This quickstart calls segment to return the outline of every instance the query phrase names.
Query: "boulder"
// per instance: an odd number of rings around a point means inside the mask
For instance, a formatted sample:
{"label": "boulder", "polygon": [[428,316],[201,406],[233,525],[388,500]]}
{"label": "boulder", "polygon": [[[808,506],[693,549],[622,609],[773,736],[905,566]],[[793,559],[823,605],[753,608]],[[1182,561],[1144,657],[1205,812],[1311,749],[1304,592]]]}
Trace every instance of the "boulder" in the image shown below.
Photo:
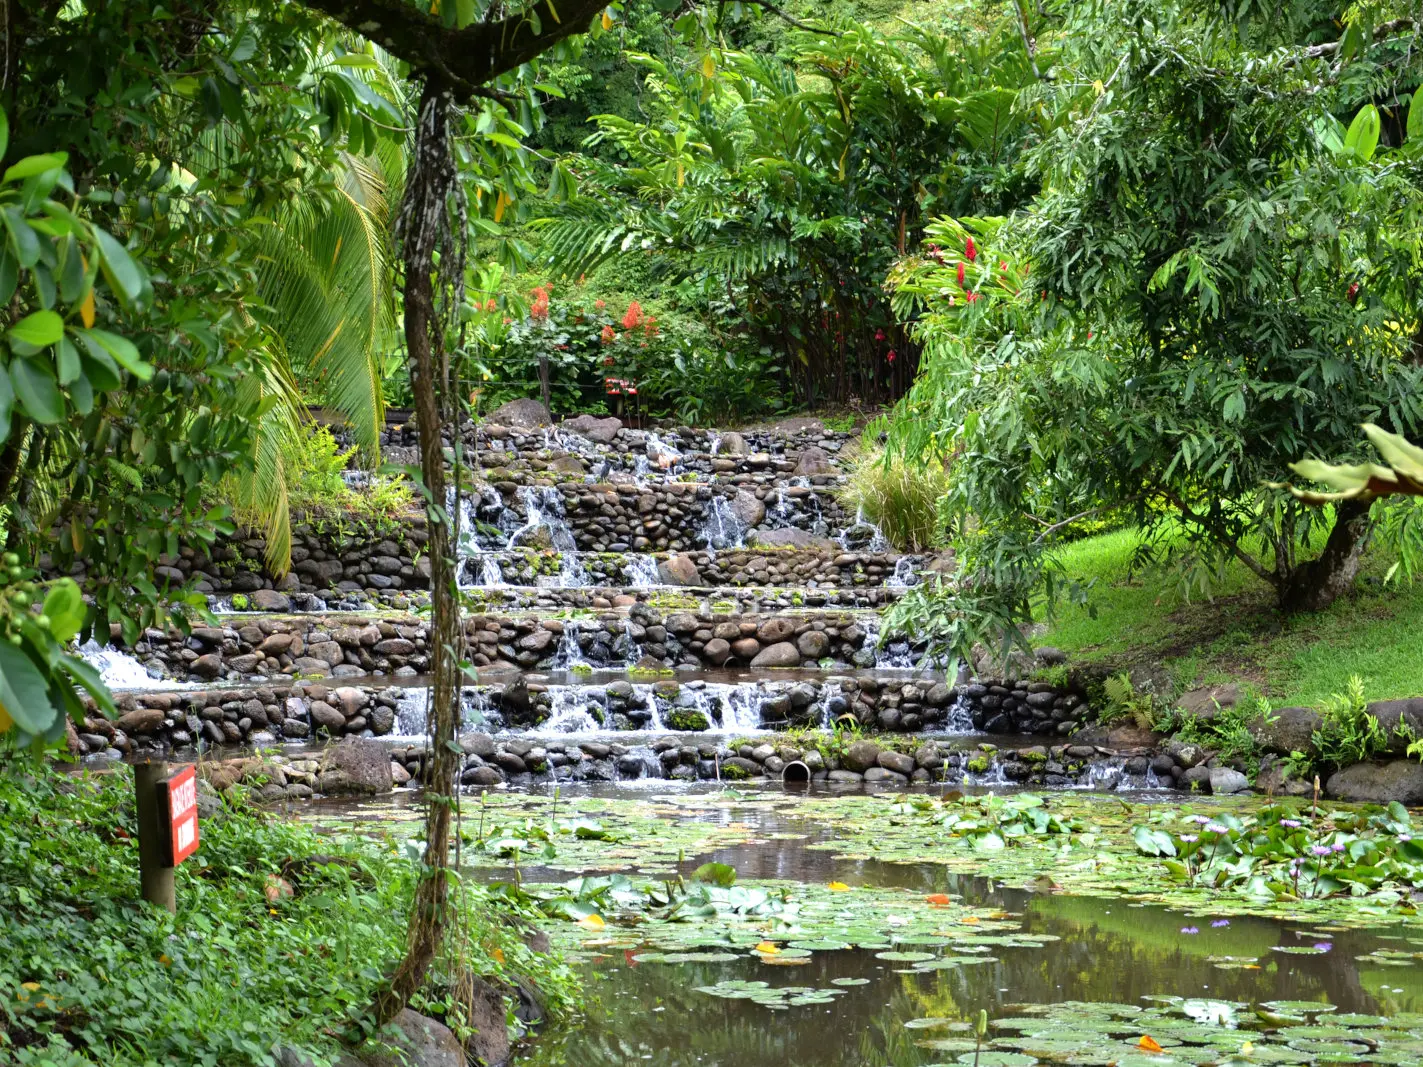
{"label": "boulder", "polygon": [[788,618],[778,616],[765,621],[757,628],[756,637],[765,644],[771,644],[792,639],[796,629],[796,622]]}
{"label": "boulder", "polygon": [[383,1051],[362,1053],[361,1060],[369,1067],[467,1067],[466,1051],[451,1031],[441,1023],[406,1008],[395,1017],[392,1024],[399,1032],[399,1037],[390,1042],[398,1051],[388,1053]]}
{"label": "boulder", "polygon": [[221,672],[222,666],[222,661],[220,653],[210,653],[199,657],[190,664],[189,669],[193,674],[202,679],[211,680],[217,678]]}
{"label": "boulder", "polygon": [[320,792],[328,794],[365,794],[388,793],[393,787],[388,748],[384,745],[372,740],[349,737],[325,750],[322,754],[317,774],[317,787]]}
{"label": "boulder", "polygon": [[1177,700],[1177,706],[1192,717],[1204,721],[1210,721],[1220,709],[1234,707],[1239,701],[1240,696],[1239,687],[1233,683],[1189,690]]}
{"label": "boulder", "polygon": [[764,520],[766,513],[765,505],[753,494],[743,489],[736,492],[731,501],[731,510],[735,517],[747,527],[756,527]]}
{"label": "boulder", "polygon": [[1347,801],[1383,803],[1397,801],[1407,806],[1423,805],[1423,765],[1410,759],[1355,764],[1331,775],[1326,784],[1326,792],[1331,797]]}
{"label": "boulder", "polygon": [[1250,784],[1248,778],[1242,773],[1229,767],[1217,767],[1211,769],[1209,775],[1210,792],[1215,795],[1227,795],[1248,790]]}
{"label": "boulder", "polygon": [[504,994],[496,986],[477,976],[472,976],[468,983],[466,1005],[469,1010],[468,1020],[473,1032],[464,1046],[470,1063],[486,1067],[500,1067],[509,1061],[510,1051]]}
{"label": "boulder", "polygon": [[905,754],[891,751],[880,751],[878,758],[878,765],[884,769],[907,777],[911,776],[916,768],[916,763],[915,759]]}
{"label": "boulder", "polygon": [[345,717],[342,712],[322,701],[312,701],[310,708],[310,716],[314,725],[325,728],[328,732],[339,733],[345,726]]}
{"label": "boulder", "polygon": [[1311,747],[1311,735],[1319,726],[1322,720],[1320,713],[1314,709],[1306,707],[1286,707],[1275,710],[1268,721],[1262,716],[1257,716],[1249,725],[1250,731],[1260,745],[1267,750],[1282,755],[1287,755],[1294,751],[1307,752]]}
{"label": "boulder", "polygon": [[822,474],[834,474],[835,470],[828,453],[822,448],[811,446],[800,453],[794,472],[795,476],[808,476]]}
{"label": "boulder", "polygon": [[762,649],[751,661],[750,666],[754,668],[792,667],[800,665],[801,655],[796,646],[790,642],[782,641]]}
{"label": "boulder", "polygon": [[571,455],[556,457],[550,461],[547,468],[549,471],[576,477],[580,477],[586,473],[586,469],[582,461],[576,457]]}
{"label": "boulder", "polygon": [[664,584],[675,586],[701,586],[705,584],[695,563],[688,555],[673,555],[665,560],[659,562],[657,566],[660,581]]}
{"label": "boulder", "polygon": [[622,421],[614,417],[602,418],[587,414],[562,422],[561,428],[571,430],[592,441],[602,444],[610,444],[623,427]]}
{"label": "boulder", "polygon": [[871,767],[878,766],[880,756],[882,751],[878,745],[866,740],[859,740],[849,745],[844,754],[841,761],[845,769],[859,773],[862,773]]}
{"label": "boulder", "polygon": [[730,456],[744,456],[749,454],[750,450],[748,443],[742,435],[736,432],[728,432],[720,435],[716,454]]}
{"label": "boulder", "polygon": [[1396,737],[1396,732],[1400,726],[1411,729],[1414,736],[1423,736],[1423,698],[1414,698],[1373,702],[1368,705],[1367,710],[1376,719],[1383,728],[1385,733],[1394,744],[1390,747],[1401,753],[1406,746],[1406,742],[1400,744],[1401,739]]}
{"label": "boulder", "polygon": [[830,638],[821,631],[811,630],[800,636],[796,642],[796,647],[802,656],[811,660],[818,660],[827,655],[831,646]]}
{"label": "boulder", "polygon": [[116,726],[125,733],[130,735],[151,733],[162,727],[165,719],[165,713],[160,710],[149,708],[141,708],[126,713],[117,720]]}
{"label": "boulder", "polygon": [[732,656],[730,642],[720,638],[715,638],[707,642],[703,650],[703,655],[707,661],[714,666],[723,666]]}
{"label": "boulder", "polygon": [[258,589],[248,595],[249,605],[253,611],[275,613],[285,613],[290,612],[292,607],[290,598],[285,594],[271,589]]}
{"label": "boulder", "polygon": [[526,430],[551,426],[551,418],[548,411],[540,401],[530,398],[522,398],[509,401],[490,413],[485,420],[487,424]]}

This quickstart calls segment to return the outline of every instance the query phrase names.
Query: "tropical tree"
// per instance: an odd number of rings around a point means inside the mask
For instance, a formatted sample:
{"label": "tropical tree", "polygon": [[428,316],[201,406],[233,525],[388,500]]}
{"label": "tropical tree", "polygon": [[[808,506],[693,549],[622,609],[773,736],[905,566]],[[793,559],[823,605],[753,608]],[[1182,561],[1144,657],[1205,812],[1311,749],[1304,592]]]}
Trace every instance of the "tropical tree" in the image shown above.
{"label": "tropical tree", "polygon": [[901,615],[940,619],[947,642],[965,650],[985,627],[1013,637],[1034,596],[1054,579],[1051,544],[1085,516],[1132,517],[1146,532],[1145,552],[1177,562],[1188,588],[1208,589],[1222,566],[1235,560],[1271,586],[1283,610],[1320,608],[1351,585],[1367,526],[1367,507],[1343,500],[1331,512],[1308,507],[1275,484],[1299,455],[1348,455],[1360,421],[1411,432],[1422,415],[1415,347],[1420,289],[1417,146],[1404,134],[1408,87],[1418,80],[1417,62],[1393,22],[1360,17],[1331,41],[1313,45],[1320,27],[1275,14],[1229,26],[1187,7],[1128,7],[1076,15],[1060,34],[1087,43],[1067,59],[1054,103],[1067,120],[1033,157],[1044,188],[1029,210],[1007,219],[946,221],[933,228],[944,254],[904,259],[890,276],[898,310],[925,346],[924,367],[893,428],[896,449],[952,457],[954,475],[943,518],[959,532],[964,571],[955,587],[925,591]]}
{"label": "tropical tree", "polygon": [[793,31],[780,55],[713,49],[679,62],[645,55],[630,58],[644,70],[644,120],[601,114],[587,155],[566,160],[555,174],[554,190],[568,197],[537,224],[544,228],[543,254],[564,274],[577,277],[605,259],[635,250],[656,256],[666,272],[693,285],[707,305],[734,311],[749,327],[754,341],[782,354],[781,372],[802,401],[893,399],[913,380],[918,347],[894,321],[880,287],[893,256],[918,247],[926,211],[1008,210],[1028,192],[1016,163],[1036,131],[1033,111],[1013,107],[1020,91],[1035,80],[1018,34],[1006,28],[958,43],[915,29],[891,38],[865,26],[849,24]]}

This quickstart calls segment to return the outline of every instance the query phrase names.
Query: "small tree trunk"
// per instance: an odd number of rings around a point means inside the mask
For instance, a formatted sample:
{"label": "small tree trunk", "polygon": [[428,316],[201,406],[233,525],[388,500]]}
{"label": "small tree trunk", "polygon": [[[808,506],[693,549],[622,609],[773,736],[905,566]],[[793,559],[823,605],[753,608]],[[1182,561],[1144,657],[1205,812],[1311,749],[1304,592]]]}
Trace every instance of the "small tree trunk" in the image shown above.
{"label": "small tree trunk", "polygon": [[1350,500],[1337,503],[1334,524],[1321,556],[1294,569],[1279,586],[1279,601],[1281,609],[1287,612],[1322,610],[1352,590],[1359,569],[1368,521],[1369,505]]}
{"label": "small tree trunk", "polygon": [[453,105],[451,94],[434,78],[427,80],[420,104],[414,157],[401,216],[405,334],[413,395],[417,414],[422,475],[429,495],[427,502],[432,609],[430,714],[434,717],[433,746],[427,765],[425,851],[411,912],[407,953],[388,986],[377,995],[376,1014],[382,1025],[398,1014],[421,984],[442,939],[448,917],[448,869],[454,782],[458,759],[455,741],[459,718],[461,638],[449,526],[445,513],[446,481],[436,351],[443,343],[434,294],[435,252],[441,234],[448,225],[448,197],[454,172],[450,154],[449,121]]}

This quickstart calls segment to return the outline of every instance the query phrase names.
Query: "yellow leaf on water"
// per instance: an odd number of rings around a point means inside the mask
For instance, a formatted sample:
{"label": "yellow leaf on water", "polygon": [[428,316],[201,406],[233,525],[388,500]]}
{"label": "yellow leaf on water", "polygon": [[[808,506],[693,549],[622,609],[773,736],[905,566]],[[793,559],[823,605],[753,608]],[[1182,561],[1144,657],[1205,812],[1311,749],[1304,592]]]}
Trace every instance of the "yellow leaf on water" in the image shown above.
{"label": "yellow leaf on water", "polygon": [[1252,1054],[1254,1050],[1253,1042],[1246,1040],[1242,1046],[1240,1052],[1243,1055],[1248,1056]]}
{"label": "yellow leaf on water", "polygon": [[1148,1035],[1143,1035],[1138,1042],[1138,1047],[1144,1051],[1158,1053],[1163,1051],[1162,1047],[1155,1039]]}
{"label": "yellow leaf on water", "polygon": [[586,929],[593,930],[602,930],[606,926],[604,919],[596,913],[583,918],[578,921],[578,925]]}
{"label": "yellow leaf on water", "polygon": [[754,946],[754,951],[767,955],[774,955],[779,954],[781,950],[774,943],[767,941],[763,941]]}
{"label": "yellow leaf on water", "polygon": [[840,892],[849,890],[850,888],[847,884],[837,881],[833,881],[829,883],[828,888],[832,891]]}
{"label": "yellow leaf on water", "polygon": [[968,916],[961,919],[961,922],[965,924],[978,924],[981,920],[976,916]]}

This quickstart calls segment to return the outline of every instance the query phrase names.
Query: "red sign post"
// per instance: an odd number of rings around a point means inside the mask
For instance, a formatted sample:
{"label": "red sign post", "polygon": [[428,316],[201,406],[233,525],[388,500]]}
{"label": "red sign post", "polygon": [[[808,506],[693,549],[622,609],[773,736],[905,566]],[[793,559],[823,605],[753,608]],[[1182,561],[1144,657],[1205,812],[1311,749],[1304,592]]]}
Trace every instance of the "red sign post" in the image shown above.
{"label": "red sign post", "polygon": [[174,868],[197,851],[199,844],[198,815],[196,797],[196,776],[194,767],[190,765],[160,784],[160,813],[166,820],[169,838],[165,856],[166,865]]}

